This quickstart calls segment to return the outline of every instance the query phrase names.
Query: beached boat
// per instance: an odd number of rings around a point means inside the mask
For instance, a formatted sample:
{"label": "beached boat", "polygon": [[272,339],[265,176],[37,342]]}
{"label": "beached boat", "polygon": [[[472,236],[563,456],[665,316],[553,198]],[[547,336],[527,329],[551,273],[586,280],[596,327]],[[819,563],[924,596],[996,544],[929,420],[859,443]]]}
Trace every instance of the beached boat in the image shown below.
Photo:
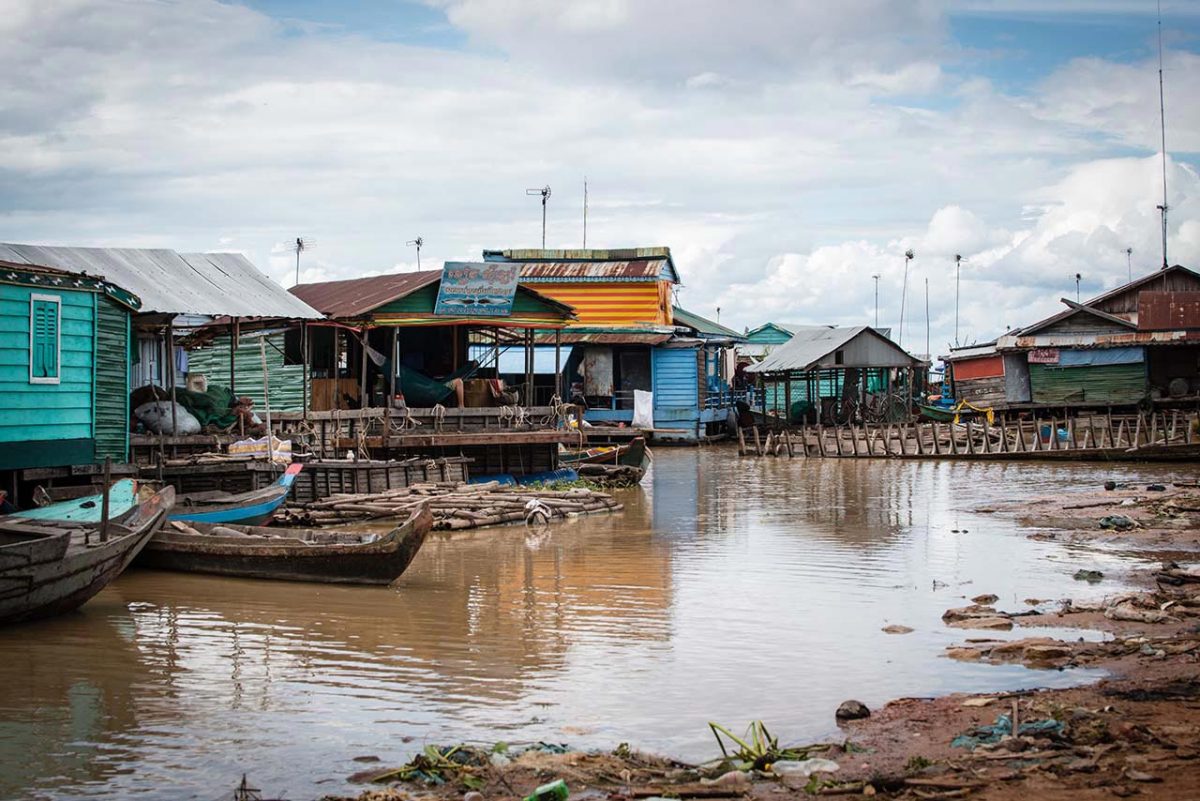
{"label": "beached boat", "polygon": [[360,584],[388,584],[400,577],[417,554],[432,526],[432,513],[426,504],[422,504],[404,523],[383,534],[355,530],[311,529],[194,523],[174,521],[165,526],[143,551],[137,563],[142,567],[240,577],[295,581]]}
{"label": "beached boat", "polygon": [[586,449],[571,450],[564,448],[560,449],[559,462],[567,468],[585,464],[617,464],[644,468],[649,458],[645,437],[637,437],[624,444],[617,446],[604,446]]}
{"label": "beached boat", "polygon": [[47,516],[36,518],[10,515],[0,519],[0,625],[64,613],[79,607],[99,592],[122,572],[163,524],[174,501],[174,489],[167,488],[123,513],[113,517],[106,523],[53,518],[54,514],[69,514],[75,508],[73,502],[40,508]]}
{"label": "beached boat", "polygon": [[273,484],[262,489],[236,494],[217,492],[184,494],[179,497],[169,519],[191,523],[234,524],[257,526],[266,523],[287,498],[293,484],[303,465],[298,463],[289,466],[282,476]]}
{"label": "beached boat", "polygon": [[[9,518],[22,518],[36,520],[52,520],[88,523],[96,523],[100,521],[102,512],[102,495],[97,494],[12,513]],[[124,514],[134,507],[137,501],[137,482],[129,478],[114,482],[111,486],[109,494],[109,513],[111,519]]]}

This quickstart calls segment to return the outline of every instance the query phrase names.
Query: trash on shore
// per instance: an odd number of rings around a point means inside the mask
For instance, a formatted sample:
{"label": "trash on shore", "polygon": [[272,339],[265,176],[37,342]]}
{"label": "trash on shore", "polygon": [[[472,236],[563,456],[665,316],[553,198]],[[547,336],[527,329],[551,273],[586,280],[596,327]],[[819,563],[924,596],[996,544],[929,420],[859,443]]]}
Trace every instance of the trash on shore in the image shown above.
{"label": "trash on shore", "polygon": [[[983,745],[999,744],[1004,738],[1013,737],[1013,721],[1008,714],[1000,714],[992,725],[978,726],[954,738],[951,743],[951,748],[962,748],[973,750]],[[1046,737],[1052,739],[1061,738],[1065,728],[1063,722],[1050,718],[1040,720],[1018,723],[1016,732],[1017,736],[1027,736]]]}
{"label": "trash on shore", "polygon": [[1089,583],[1099,583],[1104,577],[1103,572],[1097,570],[1079,569],[1073,576],[1074,580],[1079,581],[1085,581]]}

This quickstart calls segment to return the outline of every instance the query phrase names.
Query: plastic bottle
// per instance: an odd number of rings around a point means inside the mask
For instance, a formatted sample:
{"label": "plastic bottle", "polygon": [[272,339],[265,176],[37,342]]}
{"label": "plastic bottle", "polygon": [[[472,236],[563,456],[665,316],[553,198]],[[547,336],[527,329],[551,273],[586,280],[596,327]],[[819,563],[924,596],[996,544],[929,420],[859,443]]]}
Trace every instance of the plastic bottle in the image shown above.
{"label": "plastic bottle", "polygon": [[567,801],[569,794],[568,788],[564,780],[560,779],[553,782],[540,786],[535,789],[533,793],[525,798],[524,801]]}

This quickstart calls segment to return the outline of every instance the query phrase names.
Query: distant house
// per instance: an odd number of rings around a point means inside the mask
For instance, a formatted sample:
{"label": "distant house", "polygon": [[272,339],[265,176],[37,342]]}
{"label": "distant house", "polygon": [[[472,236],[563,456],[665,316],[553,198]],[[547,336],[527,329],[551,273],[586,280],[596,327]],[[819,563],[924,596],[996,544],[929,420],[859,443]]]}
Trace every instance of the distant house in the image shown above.
{"label": "distant house", "polygon": [[131,315],[139,309],[142,301],[130,292],[98,276],[20,263],[0,252],[0,424],[0,471],[93,465],[108,457],[118,464],[127,461],[129,421],[128,377]]}
{"label": "distant house", "polygon": [[810,326],[791,330],[792,335],[785,343],[773,347],[764,357],[745,368],[745,372],[762,383],[764,391],[760,397],[761,413],[794,422],[835,423],[865,420],[875,422],[908,418],[911,395],[924,381],[921,361],[908,353],[882,333],[868,326]]}
{"label": "distant house", "polygon": [[[587,419],[594,423],[633,423],[635,391],[653,393],[653,439],[688,442],[722,434],[733,399],[728,382],[729,364],[720,355],[739,335],[702,317],[677,310],[672,297],[680,278],[668,247],[611,250],[484,250],[484,261],[521,264],[521,283],[575,308],[578,318],[561,332],[560,342],[572,348],[563,368],[564,384],[588,401]],[[543,334],[537,341],[545,345],[552,340]]]}
{"label": "distant house", "polygon": [[1002,362],[1006,405],[1011,408],[1072,408],[1129,407],[1140,404],[1194,403],[1200,396],[1200,274],[1177,265],[1134,280],[1081,304],[1063,298],[1064,311],[1033,324],[1007,333],[996,340],[995,350],[1004,357]]}

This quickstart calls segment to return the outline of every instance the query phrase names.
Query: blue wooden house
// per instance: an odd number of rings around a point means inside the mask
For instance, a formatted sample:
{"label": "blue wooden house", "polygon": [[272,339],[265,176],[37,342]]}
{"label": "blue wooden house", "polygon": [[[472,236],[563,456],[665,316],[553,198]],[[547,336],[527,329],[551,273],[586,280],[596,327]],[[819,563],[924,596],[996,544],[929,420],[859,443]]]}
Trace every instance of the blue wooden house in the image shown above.
{"label": "blue wooden house", "polygon": [[99,277],[0,260],[0,471],[95,464],[110,456],[114,462],[126,462],[129,442],[128,381],[131,315],[140,308],[140,298]]}
{"label": "blue wooden house", "polygon": [[696,442],[706,437],[722,435],[733,399],[728,387],[734,361],[727,348],[742,337],[736,332],[675,307],[671,301],[680,278],[668,247],[609,250],[484,250],[484,261],[521,263],[521,283],[573,307],[578,317],[557,334],[542,334],[537,341],[544,346],[556,341],[572,349],[562,368],[561,386],[569,389],[568,398],[582,396],[588,404],[585,418],[594,424],[632,424],[636,391],[653,393],[651,439],[658,441]]}

